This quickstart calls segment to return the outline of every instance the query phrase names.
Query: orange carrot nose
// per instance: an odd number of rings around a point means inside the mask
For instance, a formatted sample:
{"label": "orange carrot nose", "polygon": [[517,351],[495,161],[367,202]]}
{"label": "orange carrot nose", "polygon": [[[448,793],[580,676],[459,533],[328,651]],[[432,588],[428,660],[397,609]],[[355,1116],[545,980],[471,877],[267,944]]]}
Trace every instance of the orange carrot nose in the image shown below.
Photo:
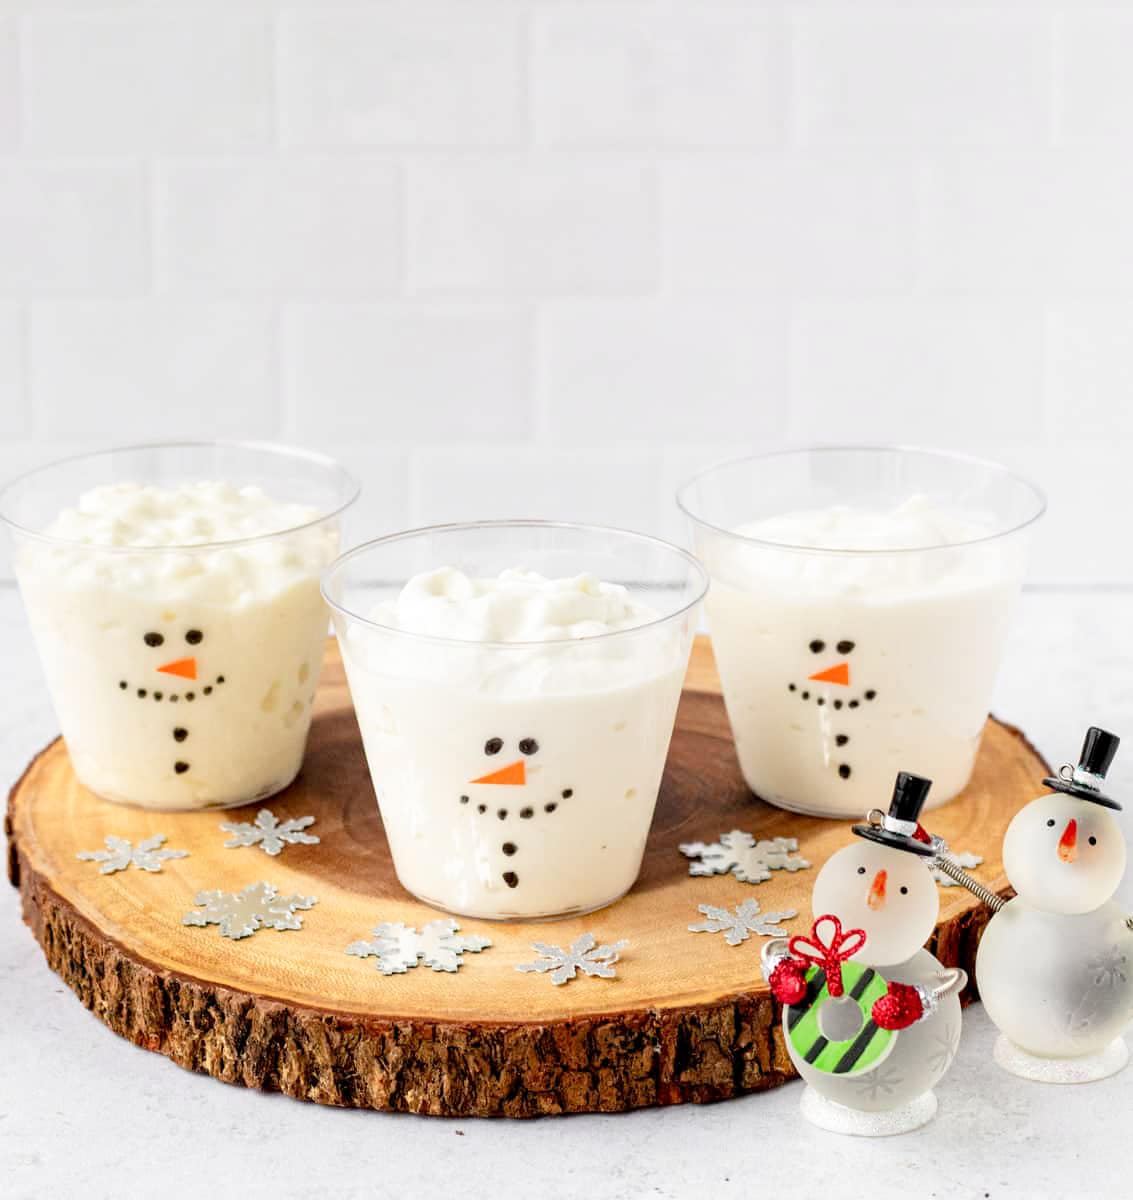
{"label": "orange carrot nose", "polygon": [[524,785],[526,781],[526,774],[525,761],[520,759],[500,769],[470,781],[471,783],[480,784]]}
{"label": "orange carrot nose", "polygon": [[876,873],[870,887],[867,899],[868,906],[873,910],[880,910],[886,903],[887,871],[883,869]]}
{"label": "orange carrot nose", "polygon": [[843,662],[824,670],[815,673],[808,677],[810,681],[835,683],[848,687],[850,680],[848,663]]}
{"label": "orange carrot nose", "polygon": [[169,662],[155,668],[159,672],[174,675],[193,680],[197,679],[197,669],[195,657],[188,657]]}
{"label": "orange carrot nose", "polygon": [[1070,819],[1067,824],[1058,842],[1057,853],[1061,861],[1068,863],[1074,862],[1077,855],[1077,824],[1075,819]]}

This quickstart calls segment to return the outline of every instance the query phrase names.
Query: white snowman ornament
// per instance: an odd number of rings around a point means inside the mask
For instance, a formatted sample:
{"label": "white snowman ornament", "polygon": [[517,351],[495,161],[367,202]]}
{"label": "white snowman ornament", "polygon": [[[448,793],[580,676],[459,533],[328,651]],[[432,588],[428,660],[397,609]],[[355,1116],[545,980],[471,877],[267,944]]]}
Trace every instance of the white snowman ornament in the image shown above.
{"label": "white snowman ornament", "polygon": [[950,1066],[960,1038],[961,1014],[959,994],[968,980],[963,970],[944,967],[922,947],[934,930],[939,908],[937,888],[928,866],[936,851],[917,822],[932,782],[903,772],[898,774],[888,814],[874,809],[863,824],[854,826],[855,841],[832,856],[816,877],[812,905],[816,920],[809,937],[772,940],[764,946],[763,969],[775,996],[784,1004],[783,1025],[789,1056],[807,1085],[800,1106],[805,1118],[826,1130],[865,1136],[879,1136],[914,1130],[934,1117],[938,1105],[932,1089]]}
{"label": "white snowman ornament", "polygon": [[1064,766],[1058,777],[1043,781],[1053,791],[1026,805],[1010,822],[1003,844],[1004,869],[1017,897],[998,907],[981,940],[976,961],[976,982],[988,1015],[1001,1032],[994,1054],[1002,1067],[1018,1075],[1047,1082],[1086,1082],[1112,1075],[1126,1064],[1129,1052],[1121,1035],[1133,1015],[1133,933],[1127,913],[1112,899],[1126,868],[1126,843],[1111,811],[1122,807],[1101,790],[1120,739],[1100,728],[1089,728],[1077,767]]}

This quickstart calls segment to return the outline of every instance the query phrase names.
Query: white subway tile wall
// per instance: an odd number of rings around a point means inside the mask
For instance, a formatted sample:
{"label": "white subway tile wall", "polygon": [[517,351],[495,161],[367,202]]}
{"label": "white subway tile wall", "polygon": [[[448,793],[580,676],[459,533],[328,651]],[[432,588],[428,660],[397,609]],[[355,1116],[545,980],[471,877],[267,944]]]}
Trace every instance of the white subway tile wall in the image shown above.
{"label": "white subway tile wall", "polygon": [[1133,6],[1060,0],[912,0],[905,4],[756,0],[0,0],[0,478],[87,447],[155,438],[211,435],[289,440],[337,454],[363,478],[366,496],[350,525],[353,538],[444,519],[524,515],[605,521],[684,538],[673,489],[702,466],[742,452],[840,440],[934,444],[995,458],[1038,479],[1053,502],[1031,573],[1036,584],[1133,584],[1133,540],[1113,536],[1133,501]]}

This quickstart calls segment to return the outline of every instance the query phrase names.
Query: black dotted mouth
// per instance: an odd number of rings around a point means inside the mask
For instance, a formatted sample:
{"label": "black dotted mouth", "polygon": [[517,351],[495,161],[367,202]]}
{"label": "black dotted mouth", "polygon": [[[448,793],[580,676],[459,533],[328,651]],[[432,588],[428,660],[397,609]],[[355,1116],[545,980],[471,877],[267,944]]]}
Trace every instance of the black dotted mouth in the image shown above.
{"label": "black dotted mouth", "polygon": [[[142,699],[152,698],[154,702],[161,702],[178,703],[183,694],[185,701],[191,702],[196,699],[196,691],[189,691],[182,693],[172,693],[158,689],[151,690],[145,687],[137,687],[136,692],[137,698]],[[208,696],[212,694],[216,685],[222,685],[226,678],[222,675],[216,678],[215,684],[205,685],[201,690],[203,695]],[[121,679],[118,683],[119,689],[125,691],[129,690],[129,682]]]}
{"label": "black dotted mouth", "polygon": [[878,698],[876,689],[870,689],[864,692],[861,698],[846,699],[829,697],[826,693],[815,692],[812,697],[811,691],[805,689],[800,691],[796,683],[792,682],[787,685],[789,692],[798,694],[801,700],[809,701],[813,698],[817,706],[824,707],[828,701],[833,709],[840,711],[845,707],[851,709],[858,709],[862,701],[871,702]]}

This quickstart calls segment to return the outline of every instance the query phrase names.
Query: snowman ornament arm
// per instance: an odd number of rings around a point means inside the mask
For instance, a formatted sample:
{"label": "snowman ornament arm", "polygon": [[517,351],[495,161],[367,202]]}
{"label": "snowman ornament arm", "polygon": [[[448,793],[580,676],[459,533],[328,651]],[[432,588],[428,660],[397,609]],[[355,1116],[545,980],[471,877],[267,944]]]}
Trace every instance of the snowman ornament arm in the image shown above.
{"label": "snowman ornament arm", "polygon": [[889,981],[887,993],[874,1002],[871,1012],[874,1022],[882,1029],[897,1031],[907,1028],[933,1015],[939,1006],[940,1000],[967,985],[967,974],[962,968],[947,968],[938,975],[939,982],[933,986],[904,984]]}

